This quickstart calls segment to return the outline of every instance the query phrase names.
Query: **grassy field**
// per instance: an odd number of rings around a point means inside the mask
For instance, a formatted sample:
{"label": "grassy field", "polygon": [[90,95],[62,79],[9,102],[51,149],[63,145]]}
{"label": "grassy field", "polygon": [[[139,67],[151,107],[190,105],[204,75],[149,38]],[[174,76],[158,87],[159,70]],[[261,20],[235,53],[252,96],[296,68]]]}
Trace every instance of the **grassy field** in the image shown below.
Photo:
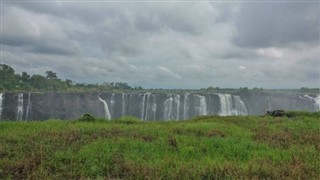
{"label": "grassy field", "polygon": [[320,127],[319,114],[310,115],[306,113],[295,118],[279,117],[275,118],[267,116],[263,117],[252,116],[232,117],[199,117],[192,120],[176,122],[140,122],[129,117],[111,121],[104,121],[100,120],[92,122],[51,120],[40,122],[0,122],[0,179],[73,179],[77,178],[84,179],[88,178],[101,179],[219,179],[319,179]]}

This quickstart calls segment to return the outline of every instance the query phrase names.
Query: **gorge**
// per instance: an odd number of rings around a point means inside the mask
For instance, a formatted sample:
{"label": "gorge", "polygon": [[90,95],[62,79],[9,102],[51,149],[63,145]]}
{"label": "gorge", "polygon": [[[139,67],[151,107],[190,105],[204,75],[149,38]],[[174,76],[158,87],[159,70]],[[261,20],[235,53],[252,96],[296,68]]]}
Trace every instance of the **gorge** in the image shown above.
{"label": "gorge", "polygon": [[192,118],[196,116],[215,115],[223,116],[242,115],[262,115],[268,110],[273,110],[277,109],[290,110],[319,111],[319,107],[320,101],[319,94],[276,93],[235,93],[231,94],[223,93],[202,93],[194,92],[172,93],[165,92],[161,93],[131,91],[129,92],[76,93],[0,93],[0,120],[26,121],[33,120],[60,119],[76,119],[87,113],[91,114],[97,117],[108,119],[116,119],[125,116],[133,116],[145,121],[176,120],[183,120]]}

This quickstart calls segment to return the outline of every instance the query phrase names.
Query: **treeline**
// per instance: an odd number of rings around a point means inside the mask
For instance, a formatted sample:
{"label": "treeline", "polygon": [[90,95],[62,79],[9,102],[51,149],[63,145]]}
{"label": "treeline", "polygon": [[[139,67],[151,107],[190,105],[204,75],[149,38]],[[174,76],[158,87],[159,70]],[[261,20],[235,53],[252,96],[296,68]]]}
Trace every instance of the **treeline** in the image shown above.
{"label": "treeline", "polygon": [[107,83],[107,82],[100,84],[96,84],[76,83],[69,79],[64,79],[66,80],[59,79],[56,73],[52,71],[46,71],[44,76],[36,74],[37,75],[30,75],[26,72],[22,72],[21,74],[16,74],[14,69],[10,66],[5,64],[0,64],[0,91],[94,91],[117,90],[142,90],[142,87],[130,87],[127,83],[119,82],[113,82]]}

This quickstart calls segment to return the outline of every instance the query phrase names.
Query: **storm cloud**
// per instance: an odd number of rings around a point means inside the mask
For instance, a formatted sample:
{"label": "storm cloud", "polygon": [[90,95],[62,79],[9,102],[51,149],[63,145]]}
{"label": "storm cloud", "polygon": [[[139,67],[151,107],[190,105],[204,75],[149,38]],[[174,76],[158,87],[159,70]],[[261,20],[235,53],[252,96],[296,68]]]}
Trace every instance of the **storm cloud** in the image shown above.
{"label": "storm cloud", "polygon": [[3,2],[1,15],[2,21],[2,46],[1,63],[9,64],[20,72],[25,71],[32,74],[43,74],[47,70],[52,70],[62,77],[72,79],[77,82],[98,83],[114,81],[126,82],[134,86],[142,86],[146,88],[198,88],[212,86],[217,87],[245,87],[284,88],[319,87],[319,2],[231,2],[227,3],[211,2],[73,2],[57,1],[53,2]]}

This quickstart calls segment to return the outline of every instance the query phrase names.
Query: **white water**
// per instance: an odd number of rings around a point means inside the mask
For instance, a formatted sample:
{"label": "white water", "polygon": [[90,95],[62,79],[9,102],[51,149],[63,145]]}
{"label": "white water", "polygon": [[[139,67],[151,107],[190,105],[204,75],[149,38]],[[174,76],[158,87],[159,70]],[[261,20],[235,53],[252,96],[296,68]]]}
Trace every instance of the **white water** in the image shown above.
{"label": "white water", "polygon": [[122,93],[122,116],[126,115],[125,114],[125,100],[126,94],[124,93]]}
{"label": "white water", "polygon": [[130,94],[129,101],[128,107],[129,105],[128,110],[129,115],[131,113],[131,109],[132,99],[133,94]]}
{"label": "white water", "polygon": [[176,106],[176,120],[179,120],[180,116],[180,95],[174,95],[174,102]]}
{"label": "white water", "polygon": [[[145,104],[146,96],[149,96],[150,94],[151,93],[147,93],[143,95],[141,105],[141,120],[145,120]],[[146,110],[147,112],[147,109]]]}
{"label": "white water", "polygon": [[305,94],[304,97],[308,99],[309,99],[314,102],[314,107],[315,111],[320,111],[320,95],[318,95],[315,97],[313,97],[307,94]]}
{"label": "white water", "polygon": [[188,99],[189,93],[186,93],[184,96],[183,112],[183,117],[184,115],[183,119],[186,119],[184,120],[188,119],[189,106],[188,107],[189,97]]}
{"label": "white water", "polygon": [[195,96],[199,99],[198,114],[202,116],[208,115],[207,114],[207,109],[206,98],[205,96],[197,95]]}
{"label": "white water", "polygon": [[216,94],[219,96],[220,102],[220,111],[219,115],[222,116],[241,115],[246,115],[248,114],[247,109],[244,103],[240,97],[241,96],[232,96],[229,94]]}
{"label": "white water", "polygon": [[153,100],[153,104],[151,108],[152,108],[153,114],[153,120],[157,119],[156,118],[156,113],[157,107],[156,100],[156,96],[154,95],[152,95]]}
{"label": "white water", "polygon": [[316,99],[315,97],[315,102],[316,108],[315,109],[316,111],[320,111],[320,95],[317,95]]}
{"label": "white water", "polygon": [[2,109],[3,111],[2,103],[3,105],[4,94],[2,93],[0,93],[0,121],[2,118]]}
{"label": "white water", "polygon": [[18,99],[17,112],[17,118],[15,119],[19,120],[22,120],[23,112],[23,93],[21,93],[18,95]]}
{"label": "white water", "polygon": [[164,120],[171,120],[172,118],[172,113],[173,99],[172,94],[169,94],[168,97],[169,98],[165,100],[164,105]]}
{"label": "white water", "polygon": [[149,104],[151,94],[149,93],[144,94],[147,96],[146,106],[145,115],[143,120],[147,120],[148,118],[148,112],[150,108],[150,102]]}
{"label": "white water", "polygon": [[231,108],[232,110],[232,98],[230,94],[216,94],[219,96],[220,104],[220,110],[219,115],[222,116],[227,116],[232,115]]}
{"label": "white water", "polygon": [[233,114],[234,115],[246,115],[248,114],[247,109],[244,103],[240,97],[241,96],[233,96],[234,109]]}
{"label": "white water", "polygon": [[26,111],[26,115],[25,119],[26,121],[29,120],[29,113],[32,105],[31,102],[31,93],[28,93],[28,99]]}
{"label": "white water", "polygon": [[179,120],[180,118],[180,95],[175,94],[175,95],[170,94],[166,97],[168,97],[164,102],[164,115],[163,113],[164,120]]}
{"label": "white water", "polygon": [[100,101],[103,103],[105,112],[105,118],[111,120],[111,116],[107,102],[100,97],[100,95],[98,95],[99,102]]}

